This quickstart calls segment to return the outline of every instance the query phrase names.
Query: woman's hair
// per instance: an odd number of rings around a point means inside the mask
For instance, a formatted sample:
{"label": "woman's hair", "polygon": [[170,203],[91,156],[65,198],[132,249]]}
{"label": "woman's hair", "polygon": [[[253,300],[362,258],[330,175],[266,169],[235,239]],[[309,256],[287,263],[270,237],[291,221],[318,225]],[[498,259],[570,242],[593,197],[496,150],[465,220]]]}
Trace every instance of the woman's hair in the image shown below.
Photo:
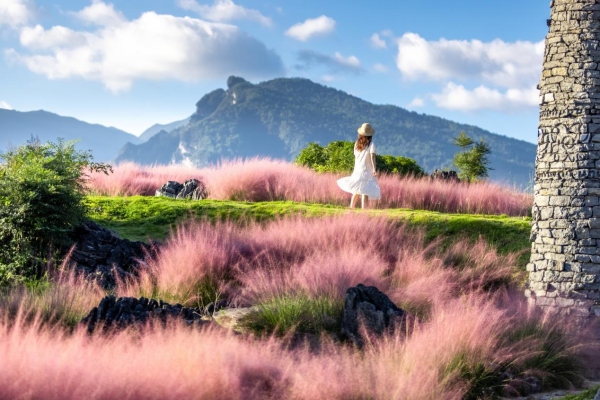
{"label": "woman's hair", "polygon": [[368,136],[360,135],[359,133],[356,143],[356,148],[359,152],[363,150],[370,145],[372,140],[372,136]]}

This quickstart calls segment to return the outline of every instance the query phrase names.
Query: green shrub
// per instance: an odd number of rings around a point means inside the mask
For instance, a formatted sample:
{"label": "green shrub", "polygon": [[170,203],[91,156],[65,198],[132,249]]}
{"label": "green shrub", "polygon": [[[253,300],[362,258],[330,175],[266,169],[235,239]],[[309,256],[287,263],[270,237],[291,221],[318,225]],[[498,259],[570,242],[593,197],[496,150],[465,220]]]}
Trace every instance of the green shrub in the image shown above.
{"label": "green shrub", "polygon": [[[323,147],[316,143],[309,143],[300,153],[294,162],[300,165],[306,166],[318,172],[348,173],[352,172],[354,165],[354,142],[344,141],[334,141]],[[405,157],[388,155],[376,155],[376,160],[377,170],[382,173],[388,173],[404,175],[412,175],[421,176],[425,174],[424,170],[417,164],[415,160]]]}
{"label": "green shrub", "polygon": [[318,334],[322,332],[337,334],[340,328],[343,311],[343,301],[334,300],[324,297],[311,298],[305,295],[288,295],[274,298],[267,302],[258,305],[258,310],[244,317],[239,323],[242,327],[259,334],[269,334],[274,333],[282,337],[290,332]]}
{"label": "green shrub", "polygon": [[64,142],[41,144],[38,140],[32,139],[25,145],[8,151],[0,156],[3,162],[0,166],[0,285],[5,285],[21,281],[27,278],[41,278],[47,264],[55,261],[61,249],[71,244],[70,232],[85,218],[86,208],[83,202],[86,181],[85,168],[107,172],[111,169],[108,165],[93,163],[91,153],[74,150],[74,142]]}

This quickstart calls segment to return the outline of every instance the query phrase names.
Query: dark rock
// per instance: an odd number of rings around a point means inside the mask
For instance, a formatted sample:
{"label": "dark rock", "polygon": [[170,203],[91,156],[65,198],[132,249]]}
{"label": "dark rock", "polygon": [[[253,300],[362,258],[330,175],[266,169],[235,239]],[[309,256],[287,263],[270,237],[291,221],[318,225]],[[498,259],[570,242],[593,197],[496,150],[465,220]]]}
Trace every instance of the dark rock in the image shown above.
{"label": "dark rock", "polygon": [[600,400],[600,388],[593,399],[594,400]]}
{"label": "dark rock", "polygon": [[171,305],[161,300],[157,301],[144,298],[137,299],[132,297],[122,297],[117,299],[115,296],[106,296],[100,302],[97,308],[95,307],[79,322],[87,327],[88,332],[93,333],[100,324],[105,332],[116,329],[124,329],[130,327],[136,327],[140,328],[144,326],[148,323],[157,322],[164,324],[170,319],[178,320],[184,322],[188,325],[194,325],[199,326],[208,322],[201,319],[203,315],[198,308],[193,308],[185,307],[181,304]]}
{"label": "dark rock", "polygon": [[406,314],[403,310],[398,307],[383,293],[373,286],[368,287],[358,283],[358,286],[349,288],[346,293],[345,300],[341,331],[342,335],[349,339],[358,346],[361,347],[364,341],[362,334],[371,334],[380,335],[387,331],[392,332],[394,328],[405,320]]}
{"label": "dark rock", "polygon": [[70,264],[74,266],[77,271],[83,273],[88,279],[96,281],[102,287],[109,290],[114,288],[119,280],[125,280],[133,277],[137,271],[139,260],[143,259],[146,251],[150,249],[149,245],[142,242],[134,242],[121,238],[115,233],[91,221],[86,221],[75,229],[72,234],[75,243],[69,259]]}
{"label": "dark rock", "polygon": [[168,182],[161,187],[161,188],[156,191],[156,196],[161,196],[173,198],[176,198],[178,193],[183,189],[183,185],[182,184],[175,181],[168,181]]}
{"label": "dark rock", "polygon": [[442,170],[436,169],[430,174],[430,179],[435,180],[439,180],[453,182],[460,182],[460,180],[458,176],[456,171],[450,170]]}
{"label": "dark rock", "polygon": [[208,198],[208,193],[204,185],[199,181],[195,179],[191,179],[184,182],[183,187],[176,197],[178,199],[202,200]]}
{"label": "dark rock", "polygon": [[203,183],[196,179],[190,179],[181,184],[175,181],[169,181],[156,191],[156,196],[159,197],[161,196],[176,199],[180,199],[201,200],[208,197],[208,193]]}

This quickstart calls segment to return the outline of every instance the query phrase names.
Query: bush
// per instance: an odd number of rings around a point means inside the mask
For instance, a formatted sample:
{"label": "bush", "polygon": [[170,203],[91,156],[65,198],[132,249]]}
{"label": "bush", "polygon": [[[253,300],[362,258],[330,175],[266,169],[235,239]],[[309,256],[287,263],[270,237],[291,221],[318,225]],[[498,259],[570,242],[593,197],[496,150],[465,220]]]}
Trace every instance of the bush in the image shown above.
{"label": "bush", "polygon": [[[348,173],[352,172],[354,165],[354,142],[344,141],[334,141],[323,147],[318,144],[313,142],[308,144],[300,153],[294,162],[300,165],[306,166],[318,172]],[[425,174],[424,170],[413,159],[401,156],[383,155],[376,155],[377,171],[384,173],[421,176]]]}
{"label": "bush", "polygon": [[106,172],[110,169],[109,165],[93,163],[91,153],[74,150],[74,142],[63,142],[42,144],[36,139],[32,139],[26,145],[8,151],[0,156],[4,162],[0,166],[0,285],[6,285],[28,278],[40,278],[43,274],[43,268],[49,263],[55,262],[61,249],[71,244],[70,234],[73,228],[82,222],[86,214],[86,209],[83,202],[85,185],[87,176],[82,172],[84,168],[94,171],[102,171]]}

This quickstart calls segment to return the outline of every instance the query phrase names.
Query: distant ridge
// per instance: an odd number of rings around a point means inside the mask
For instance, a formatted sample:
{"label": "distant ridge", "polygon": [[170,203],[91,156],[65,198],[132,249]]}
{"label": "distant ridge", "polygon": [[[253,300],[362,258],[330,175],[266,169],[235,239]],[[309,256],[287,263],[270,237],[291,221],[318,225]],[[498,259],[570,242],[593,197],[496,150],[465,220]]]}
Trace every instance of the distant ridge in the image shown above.
{"label": "distant ridge", "polygon": [[292,160],[308,142],[316,142],[323,145],[335,140],[355,140],[357,127],[364,122],[371,122],[377,131],[375,141],[381,154],[403,155],[413,158],[427,170],[451,166],[451,161],[458,148],[453,145],[453,139],[462,129],[475,140],[483,139],[492,147],[490,177],[495,180],[524,187],[530,185],[533,173],[536,148],[534,144],[489,132],[475,126],[461,124],[438,117],[417,113],[392,105],[376,105],[338,90],[324,86],[303,78],[283,78],[252,84],[241,78],[232,76],[227,81],[227,90],[218,89],[203,96],[196,104],[197,109],[187,124],[169,132],[161,131],[142,144],[129,144],[121,149],[116,161],[128,160],[143,164],[186,162],[201,166],[227,158],[255,156],[267,156]]}
{"label": "distant ridge", "polygon": [[191,117],[189,117],[182,120],[176,121],[166,124],[155,124],[150,127],[143,132],[138,138],[140,143],[145,142],[160,131],[164,131],[169,132],[182,126],[188,123]]}
{"label": "distant ridge", "polygon": [[114,159],[119,150],[128,142],[138,143],[138,137],[121,130],[96,124],[90,124],[71,117],[62,116],[42,110],[25,112],[12,110],[0,109],[0,151],[4,152],[11,146],[18,146],[27,142],[32,136],[37,137],[43,142],[51,141],[55,142],[59,137],[69,140],[80,140],[76,147],[82,150],[92,150],[94,160],[105,162]]}

